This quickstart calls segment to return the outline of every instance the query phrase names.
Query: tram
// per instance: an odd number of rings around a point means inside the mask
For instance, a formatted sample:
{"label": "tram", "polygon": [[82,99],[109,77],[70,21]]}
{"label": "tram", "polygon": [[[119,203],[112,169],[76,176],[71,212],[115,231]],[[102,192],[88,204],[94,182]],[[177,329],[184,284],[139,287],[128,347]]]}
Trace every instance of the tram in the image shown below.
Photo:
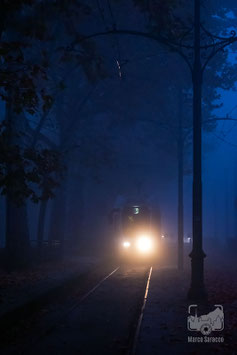
{"label": "tram", "polygon": [[116,246],[119,252],[119,256],[140,257],[149,257],[157,255],[159,247],[159,232],[157,226],[157,221],[158,220],[154,221],[154,217],[151,208],[144,204],[138,204],[134,205],[128,204],[123,207],[119,209],[114,210],[114,232],[116,236]]}

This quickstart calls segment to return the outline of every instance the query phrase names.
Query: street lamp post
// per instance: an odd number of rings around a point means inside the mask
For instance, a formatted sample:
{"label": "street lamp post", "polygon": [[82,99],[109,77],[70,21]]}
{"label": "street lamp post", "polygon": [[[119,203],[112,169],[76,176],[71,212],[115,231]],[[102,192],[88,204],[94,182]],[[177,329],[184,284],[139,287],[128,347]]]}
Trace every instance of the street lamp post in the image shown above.
{"label": "street lamp post", "polygon": [[201,24],[200,19],[200,0],[195,0],[194,29],[194,62],[192,74],[193,86],[193,212],[192,216],[193,238],[193,248],[190,255],[191,259],[191,286],[188,293],[188,299],[194,299],[201,300],[206,298],[206,293],[204,283],[204,260],[205,256],[202,245],[202,111],[201,107],[202,103],[202,69],[201,60],[200,37]]}

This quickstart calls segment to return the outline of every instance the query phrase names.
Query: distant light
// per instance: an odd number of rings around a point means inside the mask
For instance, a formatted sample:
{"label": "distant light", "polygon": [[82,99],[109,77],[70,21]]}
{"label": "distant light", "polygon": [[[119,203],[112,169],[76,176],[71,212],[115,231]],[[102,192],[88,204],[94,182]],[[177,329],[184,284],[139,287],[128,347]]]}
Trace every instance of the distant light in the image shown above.
{"label": "distant light", "polygon": [[146,252],[151,250],[152,246],[152,240],[148,237],[144,236],[144,237],[139,238],[137,244],[138,249],[143,252]]}
{"label": "distant light", "polygon": [[125,241],[123,244],[123,245],[125,248],[129,248],[131,244],[129,243],[131,242]]}
{"label": "distant light", "polygon": [[184,240],[183,238],[184,243],[190,244],[192,240],[192,238],[190,237],[184,237]]}
{"label": "distant light", "polygon": [[139,214],[140,210],[139,207],[134,207],[133,210],[133,214],[136,214],[134,215]]}
{"label": "distant light", "polygon": [[164,236],[163,234],[161,237],[162,239],[166,237]]}

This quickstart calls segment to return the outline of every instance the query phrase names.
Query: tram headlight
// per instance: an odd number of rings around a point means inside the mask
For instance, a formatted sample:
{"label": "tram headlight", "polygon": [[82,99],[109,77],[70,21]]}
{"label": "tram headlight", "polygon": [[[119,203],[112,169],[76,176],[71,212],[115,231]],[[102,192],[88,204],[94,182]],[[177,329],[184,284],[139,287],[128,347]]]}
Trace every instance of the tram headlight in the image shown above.
{"label": "tram headlight", "polygon": [[131,244],[129,243],[131,242],[126,241],[124,242],[123,243],[123,247],[125,248],[129,248]]}
{"label": "tram headlight", "polygon": [[142,236],[138,238],[137,245],[138,249],[143,252],[147,252],[151,251],[153,245],[152,240],[149,236]]}

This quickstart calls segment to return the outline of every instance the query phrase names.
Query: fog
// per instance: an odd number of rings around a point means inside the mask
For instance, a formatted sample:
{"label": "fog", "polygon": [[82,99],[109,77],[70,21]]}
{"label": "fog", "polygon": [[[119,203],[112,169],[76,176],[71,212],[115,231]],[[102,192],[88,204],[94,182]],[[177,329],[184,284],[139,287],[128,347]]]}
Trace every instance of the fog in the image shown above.
{"label": "fog", "polygon": [[[31,202],[32,196],[27,191],[20,203],[16,205],[9,222],[23,237],[18,238],[34,247],[41,237],[45,241],[54,240],[63,243],[64,247],[77,252],[95,253],[112,238],[108,218],[112,209],[120,207],[128,201],[142,201],[160,215],[159,235],[164,235],[176,242],[178,233],[178,135],[179,116],[183,119],[182,135],[183,139],[184,179],[184,227],[183,238],[192,237],[192,79],[188,67],[178,53],[151,39],[127,34],[107,34],[109,27],[144,32],[149,26],[147,22],[149,15],[142,7],[137,6],[131,1],[123,1],[112,4],[112,10],[103,0],[100,5],[89,2],[77,19],[76,13],[71,17],[70,25],[62,12],[62,26],[57,30],[57,19],[52,17],[51,8],[44,20],[53,38],[28,38],[7,24],[3,34],[6,40],[21,37],[31,42],[31,48],[23,50],[25,61],[43,65],[46,78],[37,78],[34,90],[44,90],[38,105],[22,100],[20,109],[11,108],[12,120],[17,137],[15,141],[18,146],[52,150],[60,154],[60,161],[63,168],[56,184],[48,179],[49,196]],[[237,127],[235,122],[227,119],[237,117],[235,84],[236,70],[235,47],[234,43],[227,51],[218,53],[206,68],[203,85],[203,203],[203,224],[204,246],[214,240],[227,248],[231,239],[235,244],[237,239],[236,210],[237,187],[236,182],[236,141]],[[224,6],[224,2],[219,1],[217,7],[213,2],[202,9],[205,25],[219,33],[236,25],[235,4],[229,1],[229,13]],[[0,236],[1,248],[5,248],[7,231],[6,224],[6,191],[3,178],[2,186]],[[167,22],[155,29],[163,36],[169,31],[168,24],[172,17],[169,12]],[[25,13],[14,12],[16,23],[35,10],[26,6]],[[4,121],[9,111],[7,101],[1,101],[1,116]],[[40,196],[44,183],[29,182]],[[186,22],[186,12],[193,10],[189,6],[185,9],[178,9],[176,15],[182,13]],[[49,106],[42,108],[41,104],[45,97]],[[222,118],[210,123],[204,123],[211,118]],[[83,41],[77,42],[80,35],[85,37]],[[20,190],[27,189],[24,182]],[[53,171],[52,176],[57,176],[57,172]]]}

